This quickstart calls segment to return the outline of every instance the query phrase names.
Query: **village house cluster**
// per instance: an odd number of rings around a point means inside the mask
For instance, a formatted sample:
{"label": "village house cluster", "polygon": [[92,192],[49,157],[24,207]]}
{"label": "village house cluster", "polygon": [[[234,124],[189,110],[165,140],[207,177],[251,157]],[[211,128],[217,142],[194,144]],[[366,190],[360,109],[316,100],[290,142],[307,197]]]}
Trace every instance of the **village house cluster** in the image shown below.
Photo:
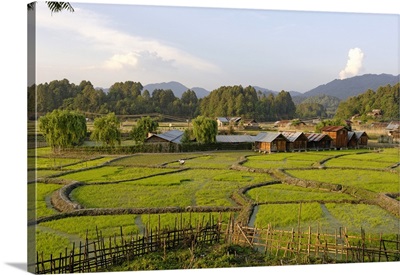
{"label": "village house cluster", "polygon": [[[253,144],[254,150],[262,153],[283,152],[303,151],[312,150],[326,150],[352,148],[365,148],[368,144],[368,136],[366,132],[362,131],[348,131],[344,126],[329,126],[322,128],[322,133],[285,132],[261,132],[256,135],[216,135],[216,143],[227,143],[232,144],[249,143]],[[146,139],[146,143],[167,143],[180,144],[183,132],[179,130],[173,130],[158,134],[152,135]]]}

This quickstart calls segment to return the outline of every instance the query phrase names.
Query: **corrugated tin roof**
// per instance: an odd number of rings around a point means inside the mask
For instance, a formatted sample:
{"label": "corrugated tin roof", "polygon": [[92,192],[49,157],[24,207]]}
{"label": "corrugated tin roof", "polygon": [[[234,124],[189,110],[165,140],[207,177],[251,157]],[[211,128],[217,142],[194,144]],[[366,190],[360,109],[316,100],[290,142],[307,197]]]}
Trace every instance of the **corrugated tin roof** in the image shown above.
{"label": "corrugated tin roof", "polygon": [[368,134],[367,136],[366,132],[362,131],[356,131],[354,132],[357,138],[358,141],[360,139],[362,135],[364,135],[365,134],[368,138]]}
{"label": "corrugated tin roof", "polygon": [[308,137],[308,142],[318,142],[325,138],[327,138],[331,139],[328,135],[319,133],[309,133],[311,134],[306,134],[307,139]]}
{"label": "corrugated tin roof", "polygon": [[181,137],[182,139],[183,132],[179,130],[173,130],[158,134],[154,135],[160,138],[166,140],[170,142],[176,143],[180,143]]}
{"label": "corrugated tin roof", "polygon": [[400,122],[395,121],[391,121],[393,122],[390,122],[386,128],[386,130],[395,130],[399,129],[400,123]]}
{"label": "corrugated tin roof", "polygon": [[217,121],[218,120],[221,122],[225,123],[229,123],[229,120],[225,117],[217,117]]}
{"label": "corrugated tin roof", "polygon": [[348,132],[348,140],[350,141],[353,136],[355,136],[355,132]]}
{"label": "corrugated tin roof", "polygon": [[336,132],[340,130],[344,129],[344,126],[327,126],[325,128],[324,126],[321,130],[323,131],[330,132]]}
{"label": "corrugated tin roof", "polygon": [[216,142],[227,143],[241,143],[250,142],[254,142],[254,136],[246,135],[217,135],[216,138]]}
{"label": "corrugated tin roof", "polygon": [[294,142],[304,133],[300,132],[282,132],[283,135],[287,138],[289,142]]}
{"label": "corrugated tin roof", "polygon": [[280,136],[284,137],[286,139],[281,133],[277,132],[261,132],[256,136],[254,137],[254,141],[259,142],[271,142],[273,141]]}

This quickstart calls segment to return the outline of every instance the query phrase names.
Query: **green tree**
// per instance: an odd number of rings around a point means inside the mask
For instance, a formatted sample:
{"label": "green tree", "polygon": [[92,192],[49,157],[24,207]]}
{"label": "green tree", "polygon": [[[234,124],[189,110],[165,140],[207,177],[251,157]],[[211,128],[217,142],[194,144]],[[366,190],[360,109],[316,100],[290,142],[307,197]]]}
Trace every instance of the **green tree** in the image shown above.
{"label": "green tree", "polygon": [[[326,126],[343,126],[347,128],[348,127],[344,120],[340,119],[333,119],[331,120],[323,120],[316,125],[315,131],[318,133],[320,133],[322,128]],[[352,129],[347,129],[350,130]]]}
{"label": "green tree", "polygon": [[197,141],[197,142],[202,143],[215,143],[216,141],[216,136],[218,132],[218,126],[216,120],[211,119],[203,116],[199,116],[192,120],[193,128],[193,134]]}
{"label": "green tree", "polygon": [[138,120],[136,124],[132,127],[131,134],[132,139],[136,142],[144,142],[148,134],[148,133],[155,132],[159,126],[158,122],[154,120],[147,116],[148,117],[143,117]]}
{"label": "green tree", "polygon": [[81,114],[73,111],[61,110],[56,109],[52,112],[40,117],[39,122],[39,129],[44,136],[49,146],[55,151],[56,149],[59,151],[64,148],[77,145],[82,144],[86,136],[87,129],[86,124],[86,118]]}
{"label": "green tree", "polygon": [[119,120],[114,113],[110,113],[105,116],[99,117],[94,120],[94,127],[93,131],[91,135],[91,139],[96,141],[101,142],[106,146],[114,146],[118,143],[120,146],[121,142],[120,121]]}
{"label": "green tree", "polygon": [[192,141],[193,131],[190,129],[186,128],[183,133],[181,140],[182,145],[183,144],[187,144],[191,142]]}

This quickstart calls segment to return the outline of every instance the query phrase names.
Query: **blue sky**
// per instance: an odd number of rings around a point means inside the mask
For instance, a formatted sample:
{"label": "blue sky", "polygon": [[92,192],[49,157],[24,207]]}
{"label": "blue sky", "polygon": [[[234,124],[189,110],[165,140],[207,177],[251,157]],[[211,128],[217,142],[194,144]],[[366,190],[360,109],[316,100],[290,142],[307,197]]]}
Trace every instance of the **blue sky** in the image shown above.
{"label": "blue sky", "polygon": [[132,80],[144,84],[173,81],[178,81],[188,87],[201,87],[212,90],[224,85],[254,85],[278,91],[283,90],[305,92],[319,85],[330,81],[368,73],[379,73],[399,74],[399,15],[343,12],[291,11],[239,8],[221,8],[131,5],[127,4],[73,3],[76,12],[50,13],[43,3],[39,1],[37,15],[37,83],[66,78],[75,83],[88,79],[97,87],[108,87],[118,81]]}

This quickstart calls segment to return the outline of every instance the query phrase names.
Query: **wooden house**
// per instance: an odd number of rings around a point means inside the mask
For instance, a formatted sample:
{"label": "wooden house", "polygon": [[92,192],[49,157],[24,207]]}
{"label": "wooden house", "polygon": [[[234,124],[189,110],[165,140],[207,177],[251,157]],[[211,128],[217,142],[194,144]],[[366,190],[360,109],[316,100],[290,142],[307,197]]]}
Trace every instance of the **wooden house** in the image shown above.
{"label": "wooden house", "polygon": [[243,125],[244,129],[259,129],[260,127],[258,123],[255,119],[248,119],[243,121]]}
{"label": "wooden house", "polygon": [[254,139],[254,147],[256,151],[269,153],[274,152],[283,152],[287,151],[287,144],[288,140],[285,137],[285,136],[278,132],[262,132],[255,136]]}
{"label": "wooden house", "polygon": [[329,135],[332,139],[332,147],[337,149],[342,148],[346,148],[348,145],[348,133],[347,129],[343,126],[326,126],[321,129],[323,134],[325,134]]}
{"label": "wooden house", "polygon": [[303,132],[282,132],[282,133],[288,141],[287,144],[287,151],[303,151],[307,150],[307,147],[308,139]]}
{"label": "wooden house", "polygon": [[368,144],[368,140],[369,138],[365,131],[356,131],[354,132],[348,132],[348,147],[351,148],[359,148],[366,147]]}
{"label": "wooden house", "polygon": [[320,150],[331,149],[332,145],[332,138],[328,135],[320,133],[309,133],[311,134],[306,134],[308,140],[307,145],[307,149],[310,150]]}
{"label": "wooden house", "polygon": [[169,143],[180,144],[181,139],[183,135],[183,132],[179,130],[172,130],[159,134],[154,134],[148,137],[145,141],[147,143]]}
{"label": "wooden house", "polygon": [[356,132],[349,131],[348,134],[348,142],[347,147],[350,148],[357,148],[357,144],[358,142],[357,137],[355,133]]}
{"label": "wooden house", "polygon": [[400,141],[400,121],[391,121],[387,126],[385,129],[388,135],[388,136],[392,138],[394,142],[399,141]]}
{"label": "wooden house", "polygon": [[228,118],[224,117],[218,117],[216,118],[217,122],[219,128],[222,128],[229,125],[230,122]]}
{"label": "wooden house", "polygon": [[369,138],[366,132],[362,131],[355,131],[355,134],[357,138],[357,146],[358,148],[363,147],[367,147]]}

